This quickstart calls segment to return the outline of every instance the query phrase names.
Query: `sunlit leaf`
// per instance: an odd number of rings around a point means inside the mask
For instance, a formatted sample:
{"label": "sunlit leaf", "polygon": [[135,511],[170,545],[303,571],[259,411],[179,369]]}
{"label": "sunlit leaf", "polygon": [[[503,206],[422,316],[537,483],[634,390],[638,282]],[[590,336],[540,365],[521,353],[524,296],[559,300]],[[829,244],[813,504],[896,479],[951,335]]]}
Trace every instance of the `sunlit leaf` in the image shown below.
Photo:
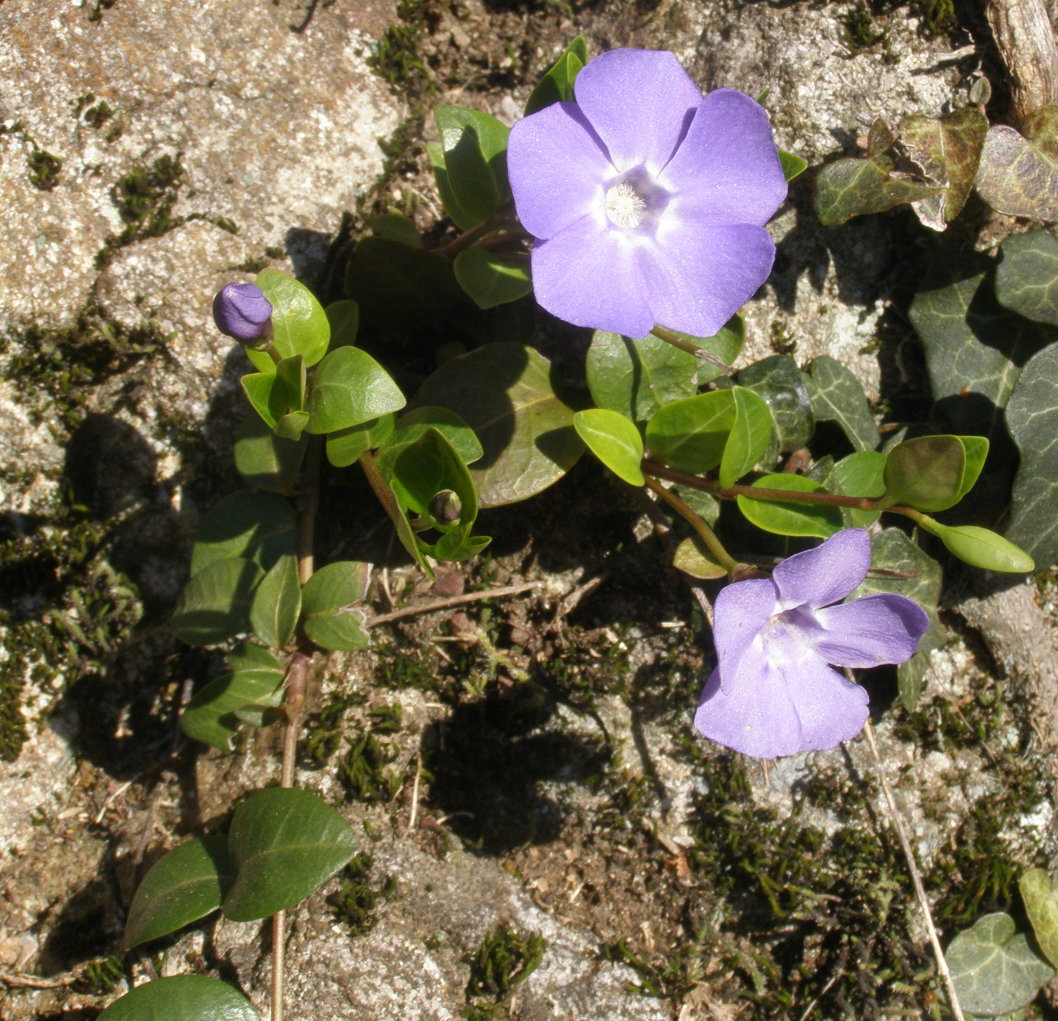
{"label": "sunlit leaf", "polygon": [[884,505],[900,504],[926,511],[939,511],[953,506],[961,497],[966,461],[965,448],[958,437],[947,435],[918,437],[902,442],[889,451],[883,474],[886,485]]}
{"label": "sunlit leaf", "polygon": [[806,445],[815,431],[815,419],[812,403],[802,375],[797,368],[796,362],[788,355],[774,355],[759,360],[741,371],[738,376],[738,383],[763,398],[774,420],[780,450],[790,452]]}
{"label": "sunlit leaf", "polygon": [[724,449],[719,468],[719,480],[722,486],[729,487],[754,468],[771,443],[774,429],[773,417],[765,401],[750,390],[737,386],[730,391],[734,398],[735,416],[729,437]]}
{"label": "sunlit leaf", "polygon": [[[880,497],[885,492],[884,471],[887,456],[876,451],[856,451],[837,462],[828,475],[826,489],[839,495],[872,498]],[[879,517],[880,511],[851,508],[842,508],[842,516],[850,527],[869,527]]]}
{"label": "sunlit leaf", "polygon": [[359,425],[402,408],[406,402],[399,388],[383,367],[363,350],[353,347],[342,347],[334,350],[323,360],[316,371],[307,403],[310,419],[308,430],[313,433],[328,433]]}
{"label": "sunlit leaf", "polygon": [[842,158],[823,167],[816,179],[815,208],[821,222],[826,226],[841,225],[854,216],[885,211],[899,204],[911,202],[939,194],[942,189],[913,179],[895,175],[893,163],[884,154],[868,159]]}
{"label": "sunlit leaf", "polygon": [[1007,539],[988,529],[977,526],[948,526],[932,520],[919,521],[920,527],[939,538],[949,551],[967,563],[983,569],[1006,573],[1027,573],[1035,570],[1035,560]]}
{"label": "sunlit leaf", "polygon": [[[746,518],[756,526],[770,532],[790,536],[810,536],[826,538],[845,527],[839,507],[830,504],[787,502],[757,499],[740,495],[736,498],[738,507]],[[765,475],[754,481],[751,488],[784,490],[793,492],[814,493],[824,493],[824,488],[807,477],[786,473]]]}
{"label": "sunlit leaf", "polygon": [[235,467],[246,483],[257,489],[280,493],[289,493],[296,482],[303,461],[307,443],[307,436],[302,435],[299,440],[289,440],[275,435],[271,428],[255,414],[247,414],[240,428],[234,444],[234,455]]}
{"label": "sunlit leaf", "polygon": [[595,456],[621,479],[634,486],[644,485],[644,478],[640,466],[643,456],[643,441],[635,424],[626,417],[616,412],[604,409],[589,409],[577,413],[574,417],[574,425],[578,434]]}
{"label": "sunlit leaf", "polygon": [[718,579],[727,575],[727,570],[717,562],[702,540],[694,536],[683,539],[679,544],[673,558],[673,566],[692,577],[704,580]]}
{"label": "sunlit leaf", "polygon": [[366,647],[368,640],[362,628],[366,615],[365,609],[360,605],[366,596],[371,570],[371,564],[349,561],[342,561],[325,565],[313,574],[302,590],[302,609],[306,634],[321,647],[332,650],[355,651]]}
{"label": "sunlit leaf", "polygon": [[1058,105],[1047,105],[1028,115],[1022,124],[1023,134],[1008,125],[992,125],[986,136],[975,183],[978,193],[990,205],[999,212],[1047,221],[1058,220]]}
{"label": "sunlit leaf", "polygon": [[266,268],[257,275],[257,283],[273,307],[274,348],[284,358],[302,355],[306,366],[315,365],[326,353],[330,339],[330,327],[324,310],[310,290],[298,281],[272,268]]}
{"label": "sunlit leaf", "polygon": [[380,237],[399,242],[413,248],[422,248],[422,239],[414,222],[407,217],[396,213],[387,213],[368,219],[367,225],[374,233]]}
{"label": "sunlit leaf", "polygon": [[285,647],[292,641],[301,609],[301,596],[297,557],[291,553],[280,558],[265,574],[258,585],[253,597],[250,610],[250,622],[255,634],[267,647],[279,649]]}
{"label": "sunlit leaf", "polygon": [[691,397],[665,404],[648,422],[646,430],[646,443],[650,456],[675,469],[693,474],[709,470],[719,465],[735,423],[736,409],[734,390],[720,390]]}
{"label": "sunlit leaf", "polygon": [[789,181],[793,180],[805,171],[809,165],[807,161],[800,156],[795,154],[780,150],[779,156],[785,179]]}
{"label": "sunlit leaf", "polygon": [[594,331],[586,362],[587,381],[593,400],[597,406],[620,414],[637,422],[645,422],[665,404],[695,395],[699,386],[698,361],[695,356],[651,335],[637,340],[602,331]]}
{"label": "sunlit leaf", "polygon": [[1032,868],[1019,878],[1019,889],[1037,942],[1047,958],[1053,966],[1058,966],[1058,901],[1058,883],[1042,868]]}
{"label": "sunlit leaf", "polygon": [[99,1015],[98,1021],[260,1021],[260,1016],[246,997],[228,984],[203,976],[180,975],[157,979],[140,985],[116,1001]]}
{"label": "sunlit leaf", "polygon": [[583,37],[577,35],[551,68],[545,74],[534,88],[526,104],[524,113],[527,116],[556,102],[573,100],[574,81],[581,68],[588,62],[587,45]]}
{"label": "sunlit leaf", "polygon": [[335,467],[345,467],[354,463],[367,451],[376,449],[386,442],[392,434],[396,420],[395,412],[380,417],[358,425],[328,433],[326,437],[326,452],[328,461]]}
{"label": "sunlit leaf", "polygon": [[401,415],[387,446],[405,445],[415,442],[429,429],[434,428],[444,436],[467,465],[473,464],[483,456],[484,451],[476,434],[459,415],[447,408],[428,405],[420,405],[410,409]]}
{"label": "sunlit leaf", "polygon": [[454,195],[460,210],[476,223],[487,218],[510,200],[510,193],[506,169],[507,126],[489,114],[452,105],[443,105],[435,108],[434,115],[440,133],[448,184]]}

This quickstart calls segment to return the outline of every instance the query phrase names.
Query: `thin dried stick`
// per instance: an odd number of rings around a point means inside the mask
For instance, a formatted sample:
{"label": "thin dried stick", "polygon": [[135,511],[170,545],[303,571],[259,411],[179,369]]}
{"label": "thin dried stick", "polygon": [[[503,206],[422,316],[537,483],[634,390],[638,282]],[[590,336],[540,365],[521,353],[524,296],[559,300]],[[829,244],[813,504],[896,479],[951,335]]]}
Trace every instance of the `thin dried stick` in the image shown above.
{"label": "thin dried stick", "polygon": [[883,791],[891,822],[895,830],[907,863],[918,902],[932,947],[938,970],[947,992],[950,1007],[955,1021],[965,1021],[950,972],[932,918],[931,911],[918,866],[904,828],[877,749],[872,726],[868,720],[864,730],[880,783]]}
{"label": "thin dried stick", "polygon": [[541,586],[542,582],[530,582],[517,585],[502,587],[484,591],[468,593],[414,606],[408,607],[388,613],[375,615],[364,622],[364,627],[368,628],[411,616],[448,609],[455,606],[491,598],[500,598],[515,595]]}

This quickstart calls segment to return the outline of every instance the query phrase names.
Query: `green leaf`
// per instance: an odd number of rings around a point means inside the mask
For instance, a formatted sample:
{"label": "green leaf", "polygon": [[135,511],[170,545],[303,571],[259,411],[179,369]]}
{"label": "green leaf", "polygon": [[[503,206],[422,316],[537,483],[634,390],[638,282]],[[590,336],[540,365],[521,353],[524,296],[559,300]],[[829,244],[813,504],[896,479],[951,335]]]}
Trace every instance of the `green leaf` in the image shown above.
{"label": "green leaf", "polygon": [[1048,221],[1058,220],[1058,105],[1046,105],[1026,117],[1022,125],[1024,135],[1006,125],[994,125],[988,129],[974,186],[981,197],[998,212]]}
{"label": "green leaf", "polygon": [[249,705],[278,704],[282,697],[282,686],[285,674],[284,666],[272,652],[257,645],[243,643],[227,657],[227,674],[202,688],[188,703],[181,717],[181,727],[188,736],[225,752],[232,750],[232,741],[239,727],[238,711]]}
{"label": "green leaf", "polygon": [[673,558],[673,566],[692,577],[704,580],[710,580],[726,577],[727,569],[716,562],[712,554],[697,536],[684,538],[679,544]]}
{"label": "green leaf", "polygon": [[456,106],[442,105],[435,109],[435,118],[440,134],[448,183],[457,202],[460,213],[473,219],[471,226],[489,217],[509,201],[510,193],[506,168],[507,126],[489,114]]}
{"label": "green leaf", "polygon": [[1006,238],[1000,247],[1002,257],[996,272],[996,296],[1001,305],[1029,319],[1058,326],[1058,239],[1044,231],[1034,231],[1027,234],[1012,235]]}
{"label": "green leaf", "polygon": [[757,361],[738,374],[738,383],[764,399],[774,420],[780,450],[788,452],[800,449],[806,445],[815,431],[815,419],[812,403],[802,375],[798,370],[795,360],[788,355],[773,355]]}
{"label": "green leaf", "polygon": [[454,270],[457,281],[480,309],[488,309],[517,300],[532,292],[528,258],[524,256],[501,256],[479,248],[470,248],[459,253],[454,260]]}
{"label": "green leaf", "polygon": [[193,839],[172,849],[153,865],[137,888],[127,918],[124,939],[125,946],[130,948],[175,931],[219,909],[225,893],[235,877],[235,866],[228,856],[226,838],[222,836],[206,836]]}
{"label": "green leaf", "polygon": [[1004,912],[982,916],[972,928],[957,935],[949,946],[945,955],[960,1004],[964,1010],[977,1015],[994,1016],[1015,1011],[1033,1000],[1042,986],[1052,977],[1054,970],[1033,952],[1024,935],[1017,933],[1013,919]]}
{"label": "green leaf", "polygon": [[545,74],[534,88],[526,104],[524,114],[527,116],[557,102],[571,101],[574,97],[574,81],[581,68],[588,62],[587,45],[583,37],[576,36],[552,67]]}
{"label": "green leaf", "polygon": [[315,795],[297,788],[271,788],[256,792],[238,806],[233,817],[229,835],[229,852],[239,867],[235,882],[224,898],[222,909],[225,916],[234,921],[253,921],[293,906],[320,886],[349,860],[358,848],[351,828],[341,815]]}
{"label": "green leaf", "polygon": [[957,436],[935,435],[919,437],[904,441],[889,451],[884,471],[886,488],[883,506],[901,504],[925,511],[939,511],[951,507],[960,500],[967,459],[964,445]]}
{"label": "green leaf", "polygon": [[971,490],[979,477],[984,466],[990,449],[990,444],[988,438],[977,436],[958,436],[964,450],[964,466],[961,480],[956,494],[958,503]]}
{"label": "green leaf", "polygon": [[309,431],[313,433],[328,433],[362,424],[403,407],[406,401],[399,388],[382,366],[363,350],[353,347],[341,347],[331,352],[320,365],[315,374],[307,404],[310,415]]}
{"label": "green leaf", "polygon": [[356,301],[342,299],[326,306],[325,312],[330,326],[331,336],[330,350],[345,346],[354,346],[356,341],[359,329],[359,307]]}
{"label": "green leaf", "polygon": [[967,563],[983,569],[1006,573],[1027,573],[1035,570],[1035,562],[1031,556],[1007,539],[985,528],[976,526],[948,526],[927,518],[918,522],[922,528],[939,538],[950,552]]}
{"label": "green leaf", "polygon": [[798,155],[781,150],[779,150],[779,157],[785,179],[789,182],[799,176],[806,170],[809,165],[807,161]]}
{"label": "green leaf", "polygon": [[298,440],[306,430],[309,420],[309,414],[303,411],[290,411],[277,420],[274,431],[277,437],[294,441]]}
{"label": "green leaf", "polygon": [[470,465],[479,460],[484,452],[478,437],[460,416],[447,408],[420,404],[401,415],[388,445],[407,445],[417,441],[428,429],[434,428],[443,435],[459,455],[464,464]]}
{"label": "green leaf", "polygon": [[445,212],[462,231],[467,231],[477,225],[478,221],[460,205],[453,189],[446,165],[443,145],[439,142],[427,142],[427,152],[441,201]]}
{"label": "green leaf", "polygon": [[819,420],[837,422],[856,451],[873,451],[881,439],[863,389],[856,377],[849,369],[832,357],[824,355],[815,357],[809,364],[806,383],[815,417]]}
{"label": "green leaf", "polygon": [[[267,397],[268,418],[272,420],[274,427],[289,413],[301,411],[304,405],[306,382],[305,362],[301,355],[283,359],[276,367],[274,375],[267,377],[270,381]],[[289,439],[296,439],[300,434],[300,429],[296,435],[287,435],[277,429],[277,434]],[[244,377],[244,390],[246,386],[245,380],[252,377]]]}
{"label": "green leaf", "polygon": [[454,411],[476,432],[485,454],[471,469],[481,508],[525,500],[556,482],[575,462],[584,448],[572,426],[573,410],[554,390],[551,363],[535,350],[511,343],[498,343],[485,346],[446,363],[424,383],[414,400],[415,405],[438,405]]}
{"label": "green leaf", "polygon": [[[845,527],[840,508],[833,505],[762,500],[739,495],[736,500],[740,510],[749,521],[765,531],[788,536],[808,536],[826,538]],[[807,477],[786,473],[764,475],[752,483],[752,488],[777,489],[794,492],[825,493],[822,486]]]}
{"label": "green leaf", "polygon": [[616,412],[638,423],[648,421],[663,405],[695,395],[699,386],[698,360],[695,356],[651,335],[636,341],[613,333],[595,331],[587,354],[586,369],[588,386],[595,404],[604,409]]}
{"label": "green leaf", "polygon": [[390,413],[361,424],[326,434],[326,452],[328,460],[334,467],[345,467],[354,463],[367,451],[377,449],[387,442],[393,432],[396,420],[396,413]]}
{"label": "green leaf", "polygon": [[211,564],[234,557],[241,557],[254,561],[267,571],[282,555],[297,552],[297,517],[291,505],[281,497],[245,488],[223,498],[211,508],[202,521],[193,549],[190,568],[192,577]]}
{"label": "green leaf", "polygon": [[1034,867],[1019,878],[1019,889],[1038,945],[1052,965],[1058,966],[1058,893],[1058,886],[1045,870]]}
{"label": "green leaf", "polygon": [[1009,539],[1023,548],[1042,568],[1058,562],[1058,406],[1058,343],[1041,351],[1026,363],[1006,409],[1006,419],[1010,432],[1020,451],[1020,462],[1013,484],[1011,512],[1006,534]]}
{"label": "green leaf", "polygon": [[624,481],[634,486],[643,486],[645,482],[640,466],[643,456],[643,442],[638,429],[628,418],[616,412],[604,409],[589,409],[574,414],[574,425],[579,436],[600,461]]}
{"label": "green leaf", "polygon": [[271,428],[255,414],[247,414],[244,419],[234,442],[234,455],[235,467],[245,482],[257,489],[280,493],[288,493],[293,489],[303,462],[307,444],[307,436],[303,435],[297,440],[289,440],[275,435]]}
{"label": "green leaf", "polygon": [[[826,479],[826,489],[839,495],[874,498],[879,497],[885,492],[884,471],[887,459],[884,454],[873,451],[857,451],[836,463]],[[878,519],[880,512],[875,510],[863,510],[852,508],[842,508],[842,516],[850,527],[868,527]]]}
{"label": "green leaf", "polygon": [[988,126],[986,116],[974,106],[960,107],[940,119],[913,114],[901,122],[898,133],[902,150],[921,170],[923,177],[942,186],[944,190],[938,195],[923,199],[916,203],[916,212],[924,224],[941,231],[963,208],[973,186]]}
{"label": "green leaf", "polygon": [[355,651],[367,647],[368,639],[362,628],[367,615],[365,608],[356,605],[365,599],[370,578],[371,564],[351,561],[340,561],[322,567],[313,574],[302,590],[302,608],[305,632],[314,641],[326,650]]}
{"label": "green leaf", "polygon": [[190,645],[209,645],[219,643],[249,630],[249,612],[253,591],[264,575],[259,566],[247,559],[231,558],[214,562],[194,575],[182,591],[177,601],[170,625],[176,636]]}
{"label": "green leaf", "polygon": [[301,598],[297,555],[289,554],[282,557],[267,571],[256,589],[250,609],[250,622],[254,632],[267,647],[279,649],[291,644],[300,614]]}
{"label": "green leaf", "polygon": [[[735,390],[719,390],[664,404],[648,423],[646,430],[646,444],[651,456],[671,467],[692,474],[710,470],[720,463],[735,424],[736,414]],[[770,430],[771,420],[769,414],[768,425]]]}
{"label": "green leaf", "polygon": [[257,275],[257,283],[273,307],[273,345],[283,359],[303,355],[305,366],[312,366],[322,359],[327,350],[330,339],[330,327],[323,309],[311,291],[297,280],[271,268],[266,268]]}
{"label": "green leaf", "polygon": [[771,442],[774,428],[772,415],[763,399],[753,392],[737,385],[730,391],[734,397],[735,416],[728,441],[725,446],[719,468],[719,481],[724,488],[732,486],[743,476],[753,469]]}
{"label": "green leaf", "polygon": [[858,215],[883,212],[899,204],[921,200],[940,193],[942,189],[905,177],[894,176],[894,162],[883,153],[870,159],[845,158],[837,160],[823,167],[816,178],[815,210],[823,226],[837,226]]}
{"label": "green leaf", "polygon": [[[744,341],[744,320],[740,314],[735,314],[713,337],[701,338],[680,331],[672,330],[675,335],[692,346],[706,351],[713,355],[721,362],[729,366],[735,361],[741,351]],[[708,360],[695,358],[697,384],[702,385],[724,375],[724,369]],[[638,345],[643,341],[634,341]]]}
{"label": "green leaf", "polygon": [[413,248],[422,248],[422,239],[414,222],[407,217],[396,213],[387,213],[367,219],[367,226],[378,236],[399,242]]}
{"label": "green leaf", "polygon": [[275,379],[274,362],[271,371],[247,374],[241,377],[240,382],[247,400],[260,417],[270,428],[274,428],[277,420],[271,410],[271,394]]}
{"label": "green leaf", "polygon": [[260,1021],[260,1016],[246,997],[228,984],[204,976],[178,975],[154,980],[138,986],[116,1001],[100,1015],[98,1021]]}

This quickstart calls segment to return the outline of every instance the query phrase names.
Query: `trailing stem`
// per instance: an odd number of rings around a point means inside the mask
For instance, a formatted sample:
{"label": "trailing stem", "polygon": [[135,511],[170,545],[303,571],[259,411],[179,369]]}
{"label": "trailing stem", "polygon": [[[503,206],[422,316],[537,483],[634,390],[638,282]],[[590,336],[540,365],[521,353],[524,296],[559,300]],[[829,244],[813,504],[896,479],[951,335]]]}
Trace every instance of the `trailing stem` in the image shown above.
{"label": "trailing stem", "polygon": [[647,487],[671,507],[687,521],[721,566],[730,574],[738,568],[739,564],[725,549],[713,531],[700,516],[674,494],[655,480],[647,476],[646,481]]}

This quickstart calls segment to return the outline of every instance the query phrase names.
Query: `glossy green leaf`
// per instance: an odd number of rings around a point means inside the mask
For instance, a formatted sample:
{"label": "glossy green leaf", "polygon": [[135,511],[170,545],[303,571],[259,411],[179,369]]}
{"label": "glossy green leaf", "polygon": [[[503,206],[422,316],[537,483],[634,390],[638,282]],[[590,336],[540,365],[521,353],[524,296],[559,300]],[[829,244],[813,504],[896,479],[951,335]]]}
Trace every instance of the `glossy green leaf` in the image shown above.
{"label": "glossy green leaf", "polygon": [[808,443],[815,430],[815,417],[809,392],[793,358],[788,355],[773,355],[757,361],[738,374],[738,383],[763,398],[773,417],[781,451],[789,452],[800,449]]}
{"label": "glossy green leaf", "polygon": [[809,364],[806,384],[815,418],[824,421],[835,421],[842,429],[856,451],[873,451],[881,439],[862,386],[850,370],[834,358],[824,355],[815,357]]}
{"label": "glossy green leaf", "polygon": [[[874,451],[858,451],[838,461],[827,475],[826,484],[828,491],[845,496],[877,498],[885,491],[884,470],[887,459],[885,455]],[[842,516],[849,527],[868,527],[878,519],[880,512],[876,510],[864,510],[852,508],[842,508]]]}
{"label": "glossy green leaf", "polygon": [[250,610],[250,622],[254,632],[267,647],[278,649],[291,644],[301,610],[301,593],[298,569],[298,557],[292,553],[282,557],[265,573],[254,594]]}
{"label": "glossy green leaf", "polygon": [[437,559],[453,562],[461,561],[477,555],[489,544],[492,538],[479,535],[469,535],[465,529],[444,534],[438,540],[430,549],[431,554]]}
{"label": "glossy green leaf", "polygon": [[1001,305],[1029,319],[1058,326],[1058,239],[1046,231],[1038,230],[1025,234],[1015,234],[1006,238],[1000,248],[1002,257],[997,269],[995,286],[997,298]]}
{"label": "glossy green leaf", "polygon": [[981,198],[999,212],[1047,221],[1058,220],[1058,105],[1046,105],[1028,115],[1022,123],[1023,134],[1006,125],[994,125],[989,128],[981,155],[975,185]]}
{"label": "glossy green leaf", "polygon": [[1038,353],[1026,363],[1006,409],[1006,421],[1012,436],[1020,451],[1020,463],[1013,483],[1011,511],[1006,534],[1011,541],[1022,547],[1043,568],[1058,562],[1058,343]]}
{"label": "glossy green leaf", "polygon": [[330,303],[324,310],[330,326],[331,338],[330,346],[331,350],[344,346],[355,346],[359,330],[359,307],[356,301],[344,299]]}
{"label": "glossy green leaf", "polygon": [[641,486],[645,482],[640,466],[643,456],[643,441],[635,424],[626,417],[616,412],[605,409],[589,409],[575,413],[574,424],[578,434],[595,456],[621,479],[634,486]]}
{"label": "glossy green leaf", "polygon": [[342,347],[330,352],[317,369],[307,403],[310,416],[309,431],[313,433],[328,433],[362,424],[403,407],[406,402],[399,388],[382,366],[363,350],[353,347]]}
{"label": "glossy green leaf", "polygon": [[324,310],[310,290],[298,281],[272,268],[266,268],[257,275],[257,283],[273,307],[273,345],[283,359],[299,355],[303,356],[305,365],[311,367],[321,360],[326,352],[330,341],[330,327]]}
{"label": "glossy green leaf", "polygon": [[413,248],[422,248],[422,239],[414,222],[407,217],[396,213],[387,213],[367,219],[367,225],[374,233],[380,237],[399,242]]}
{"label": "glossy green leaf", "polygon": [[638,423],[648,421],[663,405],[695,395],[699,385],[698,360],[695,356],[651,335],[636,341],[613,333],[595,331],[587,354],[586,367],[587,381],[592,398],[597,406],[620,414]]}
{"label": "glossy green leaf", "polygon": [[646,430],[646,443],[650,456],[675,469],[694,474],[712,469],[720,463],[736,419],[736,403],[733,390],[719,390],[664,404],[648,423]]}
{"label": "glossy green leaf", "polygon": [[[274,374],[263,378],[268,381],[267,392],[267,416],[261,415],[266,422],[270,421],[279,436],[288,439],[297,439],[304,426],[291,436],[290,431],[279,428],[279,424],[290,412],[300,412],[304,405],[306,382],[305,362],[301,354],[282,360],[275,368]],[[243,386],[254,407],[261,412],[257,402],[264,391],[263,387],[258,396],[251,396],[247,381],[261,379],[261,373],[243,378]]]}
{"label": "glossy green leaf", "polygon": [[724,488],[729,487],[754,468],[772,441],[774,427],[772,415],[763,399],[753,392],[737,385],[730,391],[734,398],[735,416],[728,441],[725,446],[719,467],[719,481]]}
{"label": "glossy green leaf", "polygon": [[584,448],[572,426],[573,410],[555,390],[550,362],[535,350],[511,343],[490,344],[445,364],[423,384],[415,399],[415,405],[438,405],[453,410],[474,430],[484,449],[484,456],[471,467],[480,507],[489,507],[523,500],[554,484],[575,462]]}
{"label": "glossy green leaf", "polygon": [[779,155],[780,161],[786,181],[790,181],[801,175],[807,168],[809,164],[805,159],[798,155],[781,150],[779,150]]}
{"label": "glossy green leaf", "polygon": [[510,193],[506,169],[507,126],[489,114],[456,106],[443,105],[434,109],[435,118],[440,135],[448,181],[461,212],[478,222],[487,218],[509,201]]}
{"label": "glossy green leaf", "polygon": [[1015,1011],[1033,1000],[1041,987],[1053,976],[1055,970],[1032,951],[1025,936],[1017,932],[1013,919],[1005,913],[995,913],[982,916],[969,930],[959,933],[948,947],[945,956],[961,1007],[967,1012],[990,1017]]}
{"label": "glossy green leaf", "polygon": [[457,281],[480,309],[487,309],[517,300],[532,292],[528,258],[524,256],[503,256],[478,248],[470,248],[459,253],[454,260],[454,270]]}
{"label": "glossy green leaf", "polygon": [[402,414],[390,440],[390,445],[405,445],[415,442],[431,427],[443,435],[459,455],[464,464],[470,465],[479,460],[484,454],[480,441],[475,433],[459,415],[447,408],[428,405],[419,405]]}
{"label": "glossy green leaf", "polygon": [[1002,536],[985,528],[977,526],[949,526],[927,519],[919,522],[920,527],[939,538],[950,552],[962,560],[976,567],[1001,573],[1026,573],[1035,571],[1035,560],[1023,550]]}
{"label": "glossy green leaf", "polygon": [[357,843],[351,828],[341,815],[314,794],[298,788],[271,788],[255,792],[236,808],[229,833],[229,851],[238,868],[236,879],[223,901],[222,912],[233,921],[249,921],[267,917],[297,903],[316,889],[346,863],[357,850]]}
{"label": "glossy green leaf", "polygon": [[956,495],[956,502],[960,501],[973,487],[980,475],[988,456],[990,444],[987,438],[978,436],[958,436],[964,450],[964,463],[962,477]]}
{"label": "glossy green leaf", "polygon": [[889,451],[883,474],[886,486],[884,506],[899,504],[925,511],[938,511],[951,507],[960,499],[966,464],[965,448],[958,437],[947,435],[919,437],[904,441]]}
{"label": "glossy green leaf", "polygon": [[280,556],[297,551],[297,516],[288,501],[276,495],[261,493],[251,489],[243,489],[223,498],[214,505],[201,522],[193,549],[190,568],[192,577],[212,563],[234,557],[241,557],[254,561],[267,571]]}
{"label": "glossy green leaf", "polygon": [[385,444],[393,432],[396,420],[396,413],[390,413],[358,425],[328,433],[326,437],[326,452],[328,461],[335,467],[345,467],[354,463],[367,451],[376,449]]}
{"label": "glossy green leaf", "polygon": [[524,113],[527,116],[557,102],[571,101],[574,95],[573,91],[575,79],[581,68],[588,62],[587,45],[583,37],[577,35],[556,62],[545,74],[534,88],[526,104]]}
{"label": "glossy green leaf", "polygon": [[683,539],[678,545],[673,558],[673,566],[692,577],[704,580],[710,580],[725,577],[728,571],[718,563],[702,541],[696,536]]}
{"label": "glossy green leaf", "polygon": [[271,651],[249,643],[244,643],[227,656],[227,672],[223,677],[206,685],[190,700],[181,717],[181,727],[188,736],[225,752],[232,750],[232,741],[239,727],[237,712],[246,706],[276,703],[281,699],[285,672],[283,664]]}
{"label": "glossy green leaf", "polygon": [[884,153],[869,159],[845,158],[837,160],[823,167],[816,178],[815,210],[823,226],[836,226],[844,223],[854,216],[882,212],[897,205],[927,198],[942,193],[940,188],[903,176],[896,176],[894,163]]}
{"label": "glossy green leaf", "polygon": [[[470,473],[460,456],[444,435],[437,428],[427,427],[412,442],[385,448],[379,455],[378,468],[405,510],[421,519],[423,525],[445,531],[452,531],[472,525],[477,515],[477,496]],[[438,494],[450,491],[456,499],[448,503],[458,505],[457,516],[447,522],[433,514],[431,507]]]}
{"label": "glossy green leaf", "polygon": [[480,222],[469,212],[461,206],[454,192],[446,165],[444,149],[440,142],[427,142],[427,151],[437,188],[444,210],[461,231],[468,231]]}
{"label": "glossy green leaf", "polygon": [[309,414],[303,411],[291,411],[279,418],[273,430],[277,437],[288,440],[297,441],[305,433],[309,420]]}
{"label": "glossy green leaf", "polygon": [[368,614],[361,604],[366,596],[371,570],[371,564],[349,561],[340,561],[322,567],[313,574],[302,590],[302,608],[305,632],[314,641],[326,650],[355,651],[367,647],[368,639],[362,628]]}
{"label": "glossy green leaf", "polygon": [[1019,878],[1019,890],[1038,945],[1052,965],[1058,967],[1058,884],[1043,868],[1032,868]]}
{"label": "glossy green leaf", "polygon": [[212,645],[249,631],[249,612],[254,590],[263,576],[261,569],[254,561],[238,558],[231,558],[214,562],[195,574],[183,589],[177,601],[170,624],[175,636],[192,645]]}
{"label": "glossy green leaf", "polygon": [[[739,509],[750,522],[765,531],[788,536],[808,536],[826,538],[843,528],[844,524],[840,509],[834,505],[764,500],[738,495],[737,502]],[[793,492],[818,493],[826,492],[821,485],[805,477],[787,473],[777,473],[763,476],[752,483],[752,488],[785,490]]]}
{"label": "glossy green leaf", "polygon": [[234,455],[235,467],[246,483],[256,489],[279,493],[289,493],[294,487],[301,469],[307,445],[307,436],[302,435],[299,440],[289,440],[275,435],[271,428],[255,414],[247,414],[240,428],[234,444]]}
{"label": "glossy green leaf", "polygon": [[260,1021],[260,1016],[246,997],[230,985],[204,976],[178,975],[154,980],[138,986],[116,1001],[99,1016],[98,1021]]}
{"label": "glossy green leaf", "polygon": [[247,374],[241,377],[240,382],[244,393],[251,406],[265,423],[272,429],[276,423],[276,418],[271,409],[271,395],[275,380],[274,362],[272,365],[272,371]]}
{"label": "glossy green leaf", "polygon": [[128,913],[124,937],[125,946],[130,948],[175,931],[219,909],[224,896],[234,879],[235,867],[228,854],[226,836],[206,836],[196,838],[175,847],[153,865],[137,888]]}

